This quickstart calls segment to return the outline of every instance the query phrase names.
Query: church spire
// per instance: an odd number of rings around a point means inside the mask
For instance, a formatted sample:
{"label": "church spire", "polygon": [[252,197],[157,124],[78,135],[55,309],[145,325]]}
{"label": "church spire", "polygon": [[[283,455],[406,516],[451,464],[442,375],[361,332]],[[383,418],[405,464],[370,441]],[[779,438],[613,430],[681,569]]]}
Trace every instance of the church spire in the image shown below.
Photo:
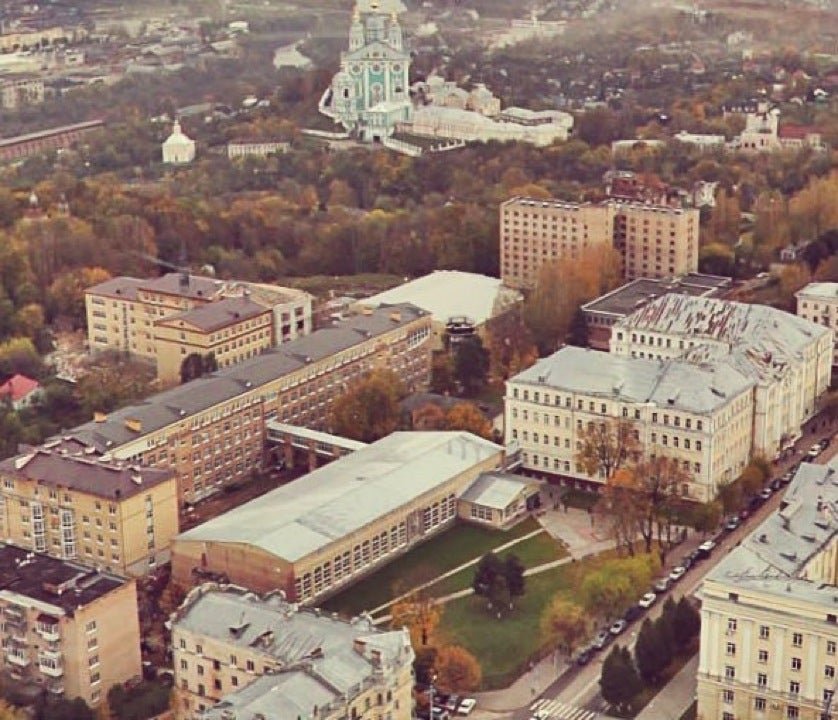
{"label": "church spire", "polygon": [[353,11],[352,23],[350,28],[349,45],[350,51],[359,49],[364,46],[365,43],[364,30],[359,6],[356,4]]}

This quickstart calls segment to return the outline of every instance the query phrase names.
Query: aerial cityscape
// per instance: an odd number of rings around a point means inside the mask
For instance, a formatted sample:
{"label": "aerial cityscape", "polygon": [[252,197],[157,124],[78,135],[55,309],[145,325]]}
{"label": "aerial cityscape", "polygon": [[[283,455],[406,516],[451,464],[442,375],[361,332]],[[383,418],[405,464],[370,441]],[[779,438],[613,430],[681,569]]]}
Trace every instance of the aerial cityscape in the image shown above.
{"label": "aerial cityscape", "polygon": [[173,0],[123,4],[112,0],[4,0],[0,13],[0,720],[837,720],[838,711],[838,0],[534,0],[523,5],[505,0]]}

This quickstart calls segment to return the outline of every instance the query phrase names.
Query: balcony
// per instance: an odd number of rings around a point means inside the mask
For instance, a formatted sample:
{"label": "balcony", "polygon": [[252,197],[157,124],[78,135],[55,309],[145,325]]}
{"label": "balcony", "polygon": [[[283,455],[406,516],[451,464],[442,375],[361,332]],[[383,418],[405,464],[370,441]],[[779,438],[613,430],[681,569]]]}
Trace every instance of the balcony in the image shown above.
{"label": "balcony", "polygon": [[8,652],[6,655],[6,661],[11,664],[22,668],[27,667],[30,663],[30,659],[26,656],[22,654],[14,652]]}
{"label": "balcony", "polygon": [[49,677],[57,678],[62,677],[64,673],[62,664],[49,661],[45,661],[46,659],[42,657],[39,661],[38,667],[41,673]]}
{"label": "balcony", "polygon": [[56,695],[62,695],[65,691],[63,682],[49,682],[46,687],[49,693]]}
{"label": "balcony", "polygon": [[20,608],[10,605],[8,605],[3,608],[3,614],[8,622],[25,622],[26,617],[24,611]]}
{"label": "balcony", "polygon": [[49,642],[56,642],[60,639],[59,626],[57,623],[46,623],[39,621],[36,626],[36,632],[45,640]]}

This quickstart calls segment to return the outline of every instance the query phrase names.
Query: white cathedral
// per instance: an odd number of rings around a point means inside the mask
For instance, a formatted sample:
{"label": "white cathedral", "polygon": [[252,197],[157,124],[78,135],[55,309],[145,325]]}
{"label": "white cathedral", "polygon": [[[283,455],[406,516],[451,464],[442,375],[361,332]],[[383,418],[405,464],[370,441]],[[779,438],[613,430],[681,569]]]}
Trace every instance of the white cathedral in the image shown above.
{"label": "white cathedral", "polygon": [[366,142],[381,141],[392,134],[398,123],[411,120],[413,107],[409,94],[408,78],[410,55],[405,46],[402,30],[397,17],[398,9],[384,10],[377,0],[361,1],[355,8],[349,36],[349,50],[341,54],[341,68],[320,100],[319,107],[320,112],[338,122],[352,135]]}

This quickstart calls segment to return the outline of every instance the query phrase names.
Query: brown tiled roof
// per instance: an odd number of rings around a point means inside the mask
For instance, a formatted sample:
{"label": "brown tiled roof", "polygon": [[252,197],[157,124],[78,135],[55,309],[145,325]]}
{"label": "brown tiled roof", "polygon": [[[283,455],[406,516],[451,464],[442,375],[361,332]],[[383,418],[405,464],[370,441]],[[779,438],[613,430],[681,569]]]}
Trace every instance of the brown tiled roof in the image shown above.
{"label": "brown tiled roof", "polygon": [[270,311],[266,307],[248,298],[242,297],[233,297],[206,304],[185,312],[181,313],[158,320],[155,324],[179,327],[183,324],[187,324],[205,332],[212,332],[236,323],[256,317]]}
{"label": "brown tiled roof", "polygon": [[91,287],[86,290],[86,294],[97,295],[102,295],[115,298],[133,300],[137,300],[137,291],[144,281],[135,278],[120,276],[103,282]]}

